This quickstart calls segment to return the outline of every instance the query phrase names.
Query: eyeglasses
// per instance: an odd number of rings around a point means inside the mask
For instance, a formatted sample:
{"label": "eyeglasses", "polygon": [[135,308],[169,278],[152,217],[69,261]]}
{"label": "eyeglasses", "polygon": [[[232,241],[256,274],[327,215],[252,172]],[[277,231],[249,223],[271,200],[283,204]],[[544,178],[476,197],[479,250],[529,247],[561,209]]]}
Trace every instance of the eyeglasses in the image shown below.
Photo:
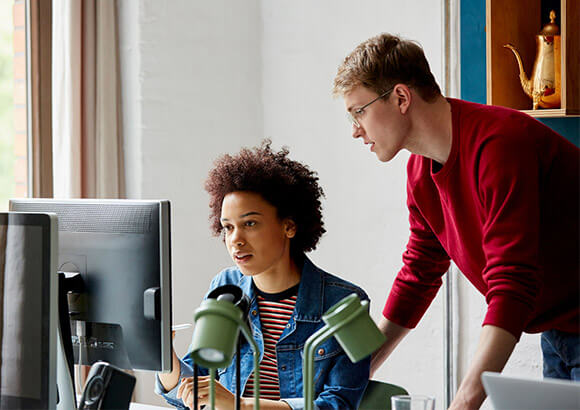
{"label": "eyeglasses", "polygon": [[393,87],[392,87],[371,101],[359,108],[354,110],[352,113],[349,111],[346,112],[347,119],[348,119],[350,123],[358,128],[362,127],[361,126],[356,117],[358,117],[363,114],[364,110],[369,106],[378,100],[384,97],[388,94],[393,90]]}

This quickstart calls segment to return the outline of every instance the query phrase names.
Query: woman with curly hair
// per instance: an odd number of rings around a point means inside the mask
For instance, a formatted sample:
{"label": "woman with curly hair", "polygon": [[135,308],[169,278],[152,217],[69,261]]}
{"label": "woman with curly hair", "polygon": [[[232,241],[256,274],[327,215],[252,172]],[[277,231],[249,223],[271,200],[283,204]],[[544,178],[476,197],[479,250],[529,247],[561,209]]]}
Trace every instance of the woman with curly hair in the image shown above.
{"label": "woman with curly hair", "polygon": [[[312,263],[305,253],[314,250],[324,231],[320,200],[323,195],[316,174],[306,166],[288,158],[289,150],[272,151],[270,140],[265,140],[259,147],[242,150],[235,155],[225,155],[217,159],[204,186],[210,195],[210,224],[215,235],[222,235],[226,247],[236,266],[222,271],[211,281],[210,290],[229,283],[239,286],[250,299],[249,319],[255,339],[260,349],[260,406],[264,409],[303,408],[302,352],[306,339],[323,326],[322,314],[347,295],[354,292],[362,299],[368,299],[366,293],[355,285],[323,271]],[[315,360],[315,405],[319,408],[348,409],[357,407],[369,377],[370,357],[353,364],[332,337],[318,348]],[[157,391],[176,407],[193,406],[192,361],[188,354],[180,361],[174,353],[173,373],[158,375]],[[229,409],[234,407],[235,375],[235,358],[227,369],[219,369],[215,397],[216,408]],[[242,408],[251,408],[253,404],[253,360],[249,344],[244,340],[241,349],[241,370]],[[209,401],[209,380],[207,369],[200,369],[198,398],[200,405]]]}

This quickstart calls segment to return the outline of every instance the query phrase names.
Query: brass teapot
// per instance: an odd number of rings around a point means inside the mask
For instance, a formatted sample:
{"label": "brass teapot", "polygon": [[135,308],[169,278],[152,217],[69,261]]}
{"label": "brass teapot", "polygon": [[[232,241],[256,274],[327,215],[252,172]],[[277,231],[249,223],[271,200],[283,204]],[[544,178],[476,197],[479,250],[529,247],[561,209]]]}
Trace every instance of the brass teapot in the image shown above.
{"label": "brass teapot", "polygon": [[554,23],[556,15],[553,9],[550,13],[550,23],[547,24],[536,37],[536,42],[537,48],[536,57],[530,79],[528,79],[524,70],[520,54],[512,44],[505,44],[504,47],[510,49],[514,54],[518,64],[520,73],[520,81],[524,91],[533,101],[533,108],[535,111],[538,107],[547,108],[559,108],[561,103],[561,39],[558,26]]}

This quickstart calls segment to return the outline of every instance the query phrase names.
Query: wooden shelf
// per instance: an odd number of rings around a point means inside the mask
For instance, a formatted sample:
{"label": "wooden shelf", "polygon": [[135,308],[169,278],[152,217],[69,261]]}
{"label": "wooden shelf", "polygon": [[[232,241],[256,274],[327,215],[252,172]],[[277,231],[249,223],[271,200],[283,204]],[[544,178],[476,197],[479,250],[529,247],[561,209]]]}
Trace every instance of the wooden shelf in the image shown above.
{"label": "wooden shelf", "polygon": [[567,109],[540,109],[536,110],[519,110],[531,116],[540,118],[559,117],[571,117],[580,116],[580,111]]}
{"label": "wooden shelf", "polygon": [[[520,110],[534,117],[563,117],[580,115],[580,0],[528,0],[524,1],[504,0],[486,0],[486,60],[487,104],[504,106]],[[555,9],[557,17],[556,22],[560,26],[561,44],[561,106],[557,109],[542,109],[532,110],[532,99],[525,94],[520,83],[518,64],[512,52],[502,46],[507,43],[513,44],[520,53],[526,74],[529,78],[532,72],[536,51],[535,37],[547,22],[550,9]]]}

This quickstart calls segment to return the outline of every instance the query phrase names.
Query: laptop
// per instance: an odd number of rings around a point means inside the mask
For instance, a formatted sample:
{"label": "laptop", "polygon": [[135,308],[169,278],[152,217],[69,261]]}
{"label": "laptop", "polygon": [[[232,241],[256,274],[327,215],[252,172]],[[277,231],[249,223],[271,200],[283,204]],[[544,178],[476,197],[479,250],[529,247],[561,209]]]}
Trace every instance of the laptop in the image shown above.
{"label": "laptop", "polygon": [[483,372],[482,379],[484,388],[495,410],[580,410],[580,382],[555,379],[528,379],[504,375],[494,372]]}

